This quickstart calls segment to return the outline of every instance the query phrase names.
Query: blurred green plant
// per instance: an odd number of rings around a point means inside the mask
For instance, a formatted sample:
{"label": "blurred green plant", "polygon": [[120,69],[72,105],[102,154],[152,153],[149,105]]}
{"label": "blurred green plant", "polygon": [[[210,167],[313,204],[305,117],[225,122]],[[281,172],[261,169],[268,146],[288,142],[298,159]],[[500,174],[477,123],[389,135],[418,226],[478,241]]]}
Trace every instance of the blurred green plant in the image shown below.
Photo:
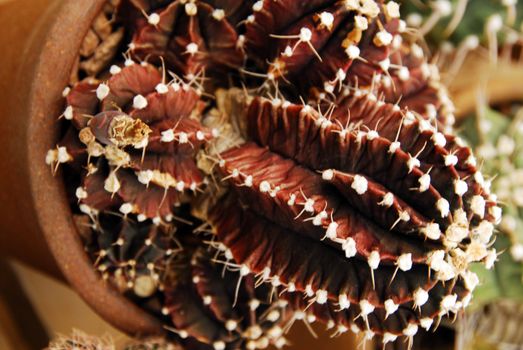
{"label": "blurred green plant", "polygon": [[481,282],[474,294],[474,301],[467,319],[462,327],[474,328],[474,338],[480,338],[488,343],[502,343],[519,346],[523,345],[523,278],[523,108],[515,103],[495,109],[490,107],[479,108],[477,113],[466,118],[461,126],[463,136],[475,151],[484,173],[493,175],[490,179],[485,180],[497,194],[499,202],[503,204],[504,214],[500,229],[501,233],[493,244],[499,256],[496,264],[490,269],[477,265],[472,270],[477,273]]}
{"label": "blurred green plant", "polygon": [[437,65],[444,76],[444,81],[448,86],[460,70],[470,51],[480,51],[482,56],[488,56],[490,62],[496,63],[502,52],[511,53],[515,46],[522,43],[523,3],[516,0],[405,0],[402,4],[402,12],[405,16],[407,25],[412,28],[416,28],[414,35],[421,36],[433,54]]}
{"label": "blurred green plant", "polygon": [[484,283],[475,291],[475,301],[478,306],[494,300],[507,298],[523,302],[523,172],[523,110],[519,106],[517,111],[511,111],[511,115],[507,115],[487,107],[475,115],[466,119],[462,126],[462,134],[475,150],[483,167],[484,173],[494,175],[491,179],[487,180],[491,185],[499,200],[504,206],[504,215],[500,228],[503,234],[498,237],[494,245],[498,252],[508,252],[500,255],[498,263],[490,271],[478,265],[474,268]]}
{"label": "blurred green plant", "polygon": [[489,40],[488,36],[494,32],[499,32],[504,36],[509,35],[521,27],[523,16],[523,3],[516,0],[407,0],[402,2],[402,11],[406,16],[408,24],[413,27],[419,27],[430,43],[439,43],[448,41],[456,45],[472,35],[485,42]]}

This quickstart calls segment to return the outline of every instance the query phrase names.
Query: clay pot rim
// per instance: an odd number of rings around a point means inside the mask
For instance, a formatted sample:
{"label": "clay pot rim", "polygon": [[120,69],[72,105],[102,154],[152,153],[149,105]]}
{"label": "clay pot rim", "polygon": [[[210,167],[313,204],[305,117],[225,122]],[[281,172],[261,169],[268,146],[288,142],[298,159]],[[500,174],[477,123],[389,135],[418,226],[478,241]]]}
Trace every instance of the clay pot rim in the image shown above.
{"label": "clay pot rim", "polygon": [[74,223],[61,176],[53,176],[49,168],[44,161],[47,150],[55,146],[58,126],[56,119],[63,104],[62,90],[67,85],[69,76],[80,48],[81,42],[88,30],[90,25],[103,6],[106,0],[63,0],[49,6],[48,11],[56,11],[48,14],[53,17],[50,27],[39,39],[37,33],[27,47],[42,46],[36,62],[25,61],[25,67],[33,73],[28,77],[32,80],[27,100],[28,119],[26,145],[27,163],[32,199],[40,228],[54,257],[67,281],[90,306],[104,319],[120,330],[135,336],[157,335],[163,332],[161,322],[143,310],[105,283],[96,272],[84,250]]}

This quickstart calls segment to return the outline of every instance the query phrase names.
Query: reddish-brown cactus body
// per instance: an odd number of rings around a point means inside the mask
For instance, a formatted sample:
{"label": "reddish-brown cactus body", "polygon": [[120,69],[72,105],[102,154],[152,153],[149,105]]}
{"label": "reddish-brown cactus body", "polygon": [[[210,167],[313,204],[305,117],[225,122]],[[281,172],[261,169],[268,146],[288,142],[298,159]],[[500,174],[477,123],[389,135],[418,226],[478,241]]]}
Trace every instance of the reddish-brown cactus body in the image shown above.
{"label": "reddish-brown cactus body", "polygon": [[[470,162],[470,150],[456,145],[452,137],[445,136],[422,120],[405,121],[399,108],[382,103],[380,108],[370,96],[350,98],[354,129],[342,128],[343,114],[335,109],[330,120],[307,106],[275,104],[268,100],[254,98],[244,116],[244,137],[253,141],[220,154],[222,173],[235,194],[227,199],[228,205],[221,202],[209,213],[219,239],[230,248],[236,260],[256,273],[265,273],[265,279],[293,292],[303,293],[310,303],[325,305],[344,305],[340,310],[361,308],[356,314],[344,314],[328,319],[339,320],[348,317],[341,325],[345,326],[361,317],[367,323],[369,318],[375,319],[368,331],[382,334],[391,339],[402,334],[409,338],[419,324],[430,327],[432,320],[450,312],[457,312],[470,298],[477,279],[466,267],[468,263],[486,258],[488,240],[482,241],[470,234],[496,220],[495,205],[479,182],[476,169]],[[403,314],[401,310],[413,307],[417,309]],[[479,201],[484,203],[480,211],[474,203]],[[377,114],[381,119],[372,122]]]}
{"label": "reddish-brown cactus body", "polygon": [[[54,166],[65,162],[82,182],[76,191],[81,211],[89,216],[94,230],[103,233],[89,245],[98,269],[118,286],[140,275],[155,279],[153,293],[175,338],[187,346],[210,346],[217,350],[240,348],[253,349],[285,345],[283,332],[297,320],[322,321],[336,334],[364,331],[368,339],[378,333],[385,344],[403,336],[410,342],[420,327],[428,329],[443,316],[460,312],[468,304],[478,280],[468,265],[486,259],[494,225],[501,213],[470,152],[457,138],[447,133],[453,121],[453,107],[439,81],[437,69],[426,62],[422,48],[408,40],[397,2],[368,0],[320,1],[265,0],[259,1],[156,1],[128,0],[120,4],[119,20],[124,23],[130,43],[124,64],[111,66],[107,80],[85,79],[66,93],[67,107],[62,117],[73,122],[58,148],[49,152],[47,161]],[[134,275],[117,267],[133,259]]]}
{"label": "reddish-brown cactus body", "polygon": [[203,73],[223,72],[229,69],[237,69],[243,65],[244,56],[235,27],[234,19],[238,11],[242,12],[242,8],[249,6],[239,1],[206,1],[188,2],[174,1],[156,14],[150,14],[148,23],[137,29],[132,42],[133,53],[139,57],[148,57],[158,62],[161,56],[169,67],[184,76],[197,76]]}
{"label": "reddish-brown cactus body", "polygon": [[[99,210],[125,204],[129,207],[124,214],[133,213],[149,218],[163,218],[172,215],[174,206],[186,201],[183,197],[186,191],[195,191],[203,185],[203,175],[196,165],[195,157],[198,150],[213,137],[211,131],[201,126],[198,119],[202,105],[197,90],[182,82],[166,85],[158,69],[146,64],[133,64],[123,68],[114,66],[115,74],[106,82],[80,82],[66,95],[69,104],[64,115],[68,114],[79,131],[79,140],[86,145],[85,151],[90,158],[101,158],[97,164],[92,163],[82,190],[88,192],[79,201],[95,210]],[[99,203],[102,196],[106,199]]]}
{"label": "reddish-brown cactus body", "polygon": [[255,277],[246,271],[240,271],[240,280],[236,273],[225,272],[209,260],[207,252],[203,249],[197,249],[185,264],[175,267],[171,281],[167,278],[166,298],[164,312],[170,315],[179,335],[183,338],[191,337],[197,339],[202,343],[211,344],[218,349],[223,347],[232,348],[262,348],[271,344],[279,348],[286,344],[283,332],[283,325],[292,312],[286,308],[288,303],[284,301],[272,302],[270,289],[267,285],[255,287]]}

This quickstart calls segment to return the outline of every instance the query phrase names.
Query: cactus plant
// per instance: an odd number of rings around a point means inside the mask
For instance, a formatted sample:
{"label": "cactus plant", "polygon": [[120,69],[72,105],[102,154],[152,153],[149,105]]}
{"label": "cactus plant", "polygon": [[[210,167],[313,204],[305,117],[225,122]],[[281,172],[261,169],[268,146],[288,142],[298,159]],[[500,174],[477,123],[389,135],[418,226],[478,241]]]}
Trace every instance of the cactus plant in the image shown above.
{"label": "cactus plant", "polygon": [[423,0],[419,1],[404,1],[404,11],[407,23],[414,27],[419,27],[422,35],[426,36],[429,43],[438,45],[444,41],[457,45],[474,35],[479,41],[487,41],[492,34],[497,33],[501,34],[500,40],[510,39],[521,25],[521,3],[517,1],[493,0],[486,1],[468,0],[440,0],[430,1]]}
{"label": "cactus plant", "polygon": [[[509,347],[522,345],[517,333],[510,330],[522,328],[519,318],[521,287],[521,267],[510,251],[518,252],[518,231],[507,227],[514,226],[514,215],[517,219],[519,214],[512,198],[515,189],[511,184],[511,172],[517,172],[517,149],[511,152],[510,147],[518,144],[519,134],[515,130],[519,119],[516,112],[519,108],[518,103],[510,102],[517,94],[507,94],[513,87],[520,61],[521,30],[521,3],[494,1],[485,2],[473,1],[445,2],[454,9],[454,14],[442,19],[429,30],[429,18],[437,17],[434,9],[431,15],[426,16],[429,11],[425,11],[425,21],[416,13],[420,8],[412,2],[407,2],[407,10],[412,11],[407,20],[411,24],[417,22],[427,29],[426,38],[430,46],[438,50],[435,55],[439,66],[452,84],[451,90],[458,103],[458,108],[464,120],[460,125],[464,139],[468,141],[479,156],[483,172],[492,176],[488,181],[494,192],[498,193],[499,201],[504,204],[505,218],[501,226],[501,232],[493,246],[490,262],[498,261],[495,268],[474,266],[473,271],[477,273],[481,282],[475,293],[475,302],[472,308],[456,327],[459,348],[495,348],[499,344]],[[488,106],[484,98],[492,99],[492,106]],[[484,50],[486,45],[489,51],[488,60]],[[474,54],[464,59],[472,49]],[[461,10],[466,9],[465,17]],[[477,113],[470,113],[475,108]],[[442,0],[440,8],[445,4]],[[432,5],[435,9],[436,1]]]}
{"label": "cactus plant", "polygon": [[474,330],[474,334],[484,337],[491,343],[504,343],[510,346],[521,346],[521,340],[517,335],[510,332],[501,332],[496,328],[491,326],[496,323],[498,313],[504,316],[503,324],[508,328],[512,327],[521,328],[518,312],[523,301],[523,257],[521,253],[523,245],[520,211],[521,206],[519,193],[521,185],[518,175],[522,164],[520,159],[521,147],[522,113],[518,103],[510,103],[497,110],[484,105],[475,116],[467,118],[463,126],[463,135],[475,149],[483,164],[484,173],[496,175],[488,180],[492,189],[498,194],[498,200],[504,204],[504,216],[500,226],[501,233],[498,237],[493,247],[499,256],[499,260],[493,269],[486,269],[476,265],[474,269],[482,282],[476,293],[474,313],[471,317],[474,322],[464,324]]}
{"label": "cactus plant", "polygon": [[367,340],[378,334],[385,344],[403,337],[410,344],[419,327],[428,329],[467,306],[479,279],[469,268],[475,261],[490,264],[492,253],[489,247],[495,225],[501,218],[501,211],[485,183],[470,149],[451,133],[453,106],[439,80],[438,69],[428,63],[420,47],[403,34],[408,30],[395,1],[360,0],[295,2],[289,0],[248,2],[222,1],[127,1],[118,4],[117,15],[130,41],[123,60],[115,60],[105,73],[84,79],[63,91],[67,103],[61,118],[67,121],[63,137],[45,159],[55,172],[64,163],[64,177],[89,255],[105,278],[164,321],[174,339],[186,347],[207,345],[219,350],[238,348],[252,349],[286,345],[284,333],[296,320],[324,322],[335,336],[350,330],[364,333]]}

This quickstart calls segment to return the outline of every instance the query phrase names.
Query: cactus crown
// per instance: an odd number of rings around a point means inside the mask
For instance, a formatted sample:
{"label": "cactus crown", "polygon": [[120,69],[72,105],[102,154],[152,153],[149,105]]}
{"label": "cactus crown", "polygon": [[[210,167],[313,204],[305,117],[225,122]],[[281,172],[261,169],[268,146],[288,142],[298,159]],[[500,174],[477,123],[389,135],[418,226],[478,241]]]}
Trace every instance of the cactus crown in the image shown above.
{"label": "cactus crown", "polygon": [[429,329],[442,318],[467,306],[478,280],[469,265],[481,261],[488,262],[494,225],[502,214],[476,166],[475,157],[459,138],[450,134],[454,109],[439,80],[437,68],[427,62],[423,50],[411,37],[395,1],[356,0],[299,2],[288,0],[243,1],[223,0],[182,1],[122,0],[115,9],[116,27],[124,28],[129,45],[122,58],[115,57],[103,72],[80,81],[65,91],[66,107],[62,116],[70,123],[59,145],[48,152],[47,161],[54,170],[66,163],[65,178],[88,251],[102,276],[146,309],[164,320],[173,337],[187,348],[209,345],[215,349],[283,347],[286,333],[295,321],[324,322],[335,336],[350,330],[364,333],[367,340],[377,334],[385,344],[404,337],[410,344],[419,327]]}

